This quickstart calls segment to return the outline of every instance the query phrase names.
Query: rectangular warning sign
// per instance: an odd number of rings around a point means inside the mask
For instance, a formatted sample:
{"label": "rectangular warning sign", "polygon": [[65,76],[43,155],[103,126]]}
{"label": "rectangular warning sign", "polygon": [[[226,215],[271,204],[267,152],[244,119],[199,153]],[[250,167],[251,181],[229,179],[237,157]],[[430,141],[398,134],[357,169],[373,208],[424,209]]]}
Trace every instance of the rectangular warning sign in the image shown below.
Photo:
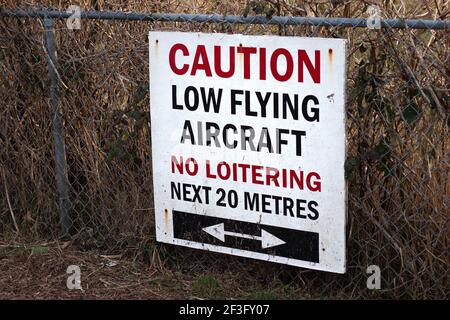
{"label": "rectangular warning sign", "polygon": [[157,241],[308,268],[345,273],[345,243],[346,187],[344,176],[345,148],[345,40],[335,39],[166,32],[149,32],[150,88],[153,176],[155,207]]}

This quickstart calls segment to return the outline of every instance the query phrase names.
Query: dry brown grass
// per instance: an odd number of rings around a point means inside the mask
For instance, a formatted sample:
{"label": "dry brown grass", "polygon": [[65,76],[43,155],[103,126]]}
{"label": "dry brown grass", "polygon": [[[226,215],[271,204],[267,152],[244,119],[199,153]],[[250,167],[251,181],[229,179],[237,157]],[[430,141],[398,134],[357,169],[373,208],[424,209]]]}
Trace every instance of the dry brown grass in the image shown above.
{"label": "dry brown grass", "polygon": [[[382,267],[384,292],[376,293],[383,297],[449,298],[448,255],[450,174],[448,84],[448,31],[393,30],[375,31],[361,29],[263,26],[105,21],[83,21],[82,31],[66,31],[64,21],[56,23],[62,104],[75,244],[82,249],[104,250],[116,253],[128,247],[139,257],[155,254],[154,243],[151,154],[148,114],[149,107],[147,45],[147,32],[152,29],[307,36],[342,37],[349,39],[348,101],[347,105],[349,202],[348,239],[348,275],[340,276],[270,265],[169,247],[173,268],[194,268],[197,275],[217,269],[216,262],[228,265],[229,271],[247,274],[256,284],[269,278],[281,279],[290,286],[301,285],[311,293],[342,297],[371,297],[375,293],[365,290],[365,268],[372,263]],[[40,20],[2,18],[0,25],[0,89],[2,100],[0,110],[0,234],[13,242],[23,238],[52,239],[58,236],[52,131],[48,95],[47,62],[42,43],[43,29]],[[123,5],[120,1],[99,1],[78,1],[84,9],[165,12],[242,14],[245,1],[166,1]],[[369,1],[344,1],[335,7],[330,1],[280,1],[281,5],[267,3],[277,9],[275,14],[362,17]],[[370,1],[381,5],[384,17],[435,18],[448,19],[448,1],[425,1],[418,5],[410,1],[393,1],[386,5],[384,1]],[[7,1],[7,7],[37,5],[38,1]],[[63,9],[57,1],[44,1],[48,5]],[[3,267],[8,267],[10,260],[3,260]],[[252,272],[259,268],[266,273]],[[12,218],[16,219],[18,232]]]}
{"label": "dry brown grass", "polygon": [[[228,270],[219,270],[212,268],[206,273],[190,268],[184,268],[160,255],[151,259],[136,259],[135,255],[125,252],[114,255],[106,255],[97,250],[80,251],[69,242],[33,242],[12,244],[9,240],[8,243],[0,243],[0,299],[270,299],[321,298],[305,292],[299,284],[292,283],[289,287],[278,279],[262,278],[258,283],[254,278],[262,274],[245,272],[248,278],[242,280],[242,274],[237,274]],[[69,265],[80,266],[82,290],[69,290],[66,283],[69,276],[66,272]]]}

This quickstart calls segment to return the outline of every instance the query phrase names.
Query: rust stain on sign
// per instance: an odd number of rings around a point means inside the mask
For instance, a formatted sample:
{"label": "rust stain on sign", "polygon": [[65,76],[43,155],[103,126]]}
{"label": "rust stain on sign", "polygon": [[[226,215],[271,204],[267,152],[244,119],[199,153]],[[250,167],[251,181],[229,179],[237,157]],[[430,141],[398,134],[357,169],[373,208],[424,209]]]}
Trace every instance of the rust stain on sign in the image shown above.
{"label": "rust stain on sign", "polygon": [[168,226],[168,209],[165,209],[164,212],[164,223],[165,231],[167,234]]}
{"label": "rust stain on sign", "polygon": [[159,41],[157,38],[155,41],[155,54],[158,55],[159,47]]}
{"label": "rust stain on sign", "polygon": [[[236,52],[237,50],[238,62],[240,67],[242,68],[243,64],[244,64],[243,60],[244,54],[237,49]],[[240,42],[239,47],[242,47],[242,43],[241,44]]]}
{"label": "rust stain on sign", "polygon": [[328,60],[329,72],[329,76],[332,77],[333,71],[333,50],[334,49],[330,48],[328,50]]}

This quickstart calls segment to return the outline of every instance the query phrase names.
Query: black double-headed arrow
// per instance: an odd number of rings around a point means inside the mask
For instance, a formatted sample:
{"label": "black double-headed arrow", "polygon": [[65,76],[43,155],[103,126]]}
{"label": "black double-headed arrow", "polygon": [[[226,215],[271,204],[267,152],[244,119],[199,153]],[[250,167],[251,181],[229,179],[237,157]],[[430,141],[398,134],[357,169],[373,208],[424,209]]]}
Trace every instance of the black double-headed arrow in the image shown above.
{"label": "black double-headed arrow", "polygon": [[239,249],[254,252],[264,253],[277,256],[312,262],[319,262],[319,234],[314,232],[290,229],[279,227],[221,218],[173,210],[173,224],[174,238],[214,245]]}

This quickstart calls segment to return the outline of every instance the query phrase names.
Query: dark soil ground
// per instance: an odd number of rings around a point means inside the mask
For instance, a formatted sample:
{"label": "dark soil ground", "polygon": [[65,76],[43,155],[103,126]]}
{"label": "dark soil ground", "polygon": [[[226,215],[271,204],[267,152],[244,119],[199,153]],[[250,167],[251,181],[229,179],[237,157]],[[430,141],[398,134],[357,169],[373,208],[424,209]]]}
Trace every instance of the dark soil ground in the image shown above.
{"label": "dark soil ground", "polygon": [[[81,251],[68,242],[15,244],[15,245],[0,243],[0,299],[236,299],[287,299],[310,298],[301,293],[300,288],[286,285],[273,275],[259,281],[257,272],[252,274],[238,273],[221,269],[208,268],[208,274],[204,270],[204,265],[185,261],[180,263],[164,262],[155,250],[144,257],[134,254],[107,255],[98,250]],[[66,272],[69,265],[78,265],[81,270],[81,290],[69,290],[66,285],[68,276]],[[254,266],[258,270],[258,263]],[[248,272],[252,273],[252,267]]]}

